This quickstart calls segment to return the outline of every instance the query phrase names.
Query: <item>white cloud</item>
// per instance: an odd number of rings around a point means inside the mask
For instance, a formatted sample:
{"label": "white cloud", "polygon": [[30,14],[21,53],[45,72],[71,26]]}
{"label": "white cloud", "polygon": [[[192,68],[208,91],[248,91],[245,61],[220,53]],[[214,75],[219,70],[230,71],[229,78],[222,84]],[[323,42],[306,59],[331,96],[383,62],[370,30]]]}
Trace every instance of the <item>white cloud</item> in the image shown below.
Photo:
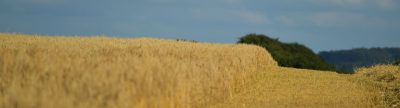
{"label": "white cloud", "polygon": [[327,4],[342,5],[361,5],[363,4],[365,0],[309,0],[312,2],[322,4]]}
{"label": "white cloud", "polygon": [[235,14],[242,20],[242,21],[254,24],[265,24],[269,22],[268,17],[263,14],[258,12],[250,11],[240,11]]}
{"label": "white cloud", "polygon": [[362,7],[369,6],[373,6],[386,9],[395,7],[396,5],[395,0],[308,0],[314,3],[326,5],[334,5],[348,7],[360,6]]}
{"label": "white cloud", "polygon": [[265,14],[255,11],[244,10],[236,9],[216,8],[195,8],[190,12],[195,19],[202,20],[214,21],[223,22],[238,23],[257,24],[265,24],[269,23],[269,19],[268,18]]}
{"label": "white cloud", "polygon": [[221,0],[224,2],[230,4],[241,4],[242,2],[242,0]]}
{"label": "white cloud", "polygon": [[376,0],[377,3],[380,7],[388,9],[396,7],[395,6],[395,1],[393,0]]}
{"label": "white cloud", "polygon": [[325,27],[342,27],[355,26],[359,27],[368,26],[380,26],[388,24],[382,19],[376,17],[366,16],[362,14],[355,13],[341,12],[320,12],[322,13],[317,13],[313,15],[310,17],[310,21],[314,24],[318,26]]}
{"label": "white cloud", "polygon": [[291,26],[296,25],[296,21],[288,16],[281,16],[274,18],[281,23],[285,25],[290,25]]}
{"label": "white cloud", "polygon": [[22,0],[20,1],[28,3],[41,4],[53,4],[66,2],[66,0]]}
{"label": "white cloud", "polygon": [[319,26],[341,26],[358,22],[359,20],[363,20],[365,19],[364,16],[358,14],[348,13],[330,12],[326,12],[322,13],[318,13],[314,15],[311,17],[311,21],[315,24]]}
{"label": "white cloud", "polygon": [[341,5],[361,5],[366,1],[364,0],[325,0],[328,2]]}

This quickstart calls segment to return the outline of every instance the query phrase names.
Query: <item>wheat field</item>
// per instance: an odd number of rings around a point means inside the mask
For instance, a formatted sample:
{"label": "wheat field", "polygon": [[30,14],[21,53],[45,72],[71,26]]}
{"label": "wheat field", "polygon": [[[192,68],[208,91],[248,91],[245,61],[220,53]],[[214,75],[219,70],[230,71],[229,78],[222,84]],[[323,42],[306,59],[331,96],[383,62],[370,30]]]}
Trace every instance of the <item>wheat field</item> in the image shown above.
{"label": "wheat field", "polygon": [[0,108],[7,108],[202,108],[213,107],[218,108],[225,107],[229,108],[236,107],[246,108],[261,107],[341,107],[385,107],[384,97],[380,96],[381,90],[373,87],[363,79],[362,75],[342,75],[330,72],[288,68],[279,67],[268,52],[261,47],[239,44],[215,44],[196,42],[190,42],[145,38],[133,38],[85,37],[41,36],[31,35],[1,33],[0,38]]}
{"label": "wheat field", "polygon": [[367,67],[361,68],[357,70],[356,78],[366,85],[370,89],[379,90],[382,98],[383,98],[383,103],[386,107],[399,108],[400,108],[400,66],[390,65],[375,65],[377,66]]}

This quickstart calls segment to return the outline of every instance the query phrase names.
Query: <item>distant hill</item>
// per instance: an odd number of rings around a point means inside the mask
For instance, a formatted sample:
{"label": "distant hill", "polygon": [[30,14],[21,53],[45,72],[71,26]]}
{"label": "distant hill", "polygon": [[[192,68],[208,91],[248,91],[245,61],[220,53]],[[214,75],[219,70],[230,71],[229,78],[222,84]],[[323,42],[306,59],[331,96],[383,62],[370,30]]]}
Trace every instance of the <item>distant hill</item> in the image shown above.
{"label": "distant hill", "polygon": [[373,66],[371,65],[382,64],[389,64],[393,63],[397,60],[400,60],[400,48],[358,48],[354,49],[347,50],[327,51],[323,51],[319,53],[319,56],[323,58],[324,60],[330,64],[335,65],[336,69],[343,72],[349,73],[353,73],[354,69],[358,67]]}

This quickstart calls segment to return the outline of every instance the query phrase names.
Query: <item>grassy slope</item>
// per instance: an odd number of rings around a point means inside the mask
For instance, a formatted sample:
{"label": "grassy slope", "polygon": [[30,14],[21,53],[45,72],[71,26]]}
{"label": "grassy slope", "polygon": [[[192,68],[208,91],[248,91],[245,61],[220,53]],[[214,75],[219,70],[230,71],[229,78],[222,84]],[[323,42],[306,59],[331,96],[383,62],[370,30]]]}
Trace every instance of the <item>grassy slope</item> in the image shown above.
{"label": "grassy slope", "polygon": [[178,42],[165,40],[143,39],[119,39],[99,37],[91,38],[45,37],[38,37],[10,34],[0,34],[0,107],[80,107],[84,108],[89,107],[269,107],[376,107],[381,105],[378,90],[369,88],[352,76],[326,72],[277,67],[276,62],[271,59],[270,55],[261,48],[247,45],[224,45],[200,43]]}

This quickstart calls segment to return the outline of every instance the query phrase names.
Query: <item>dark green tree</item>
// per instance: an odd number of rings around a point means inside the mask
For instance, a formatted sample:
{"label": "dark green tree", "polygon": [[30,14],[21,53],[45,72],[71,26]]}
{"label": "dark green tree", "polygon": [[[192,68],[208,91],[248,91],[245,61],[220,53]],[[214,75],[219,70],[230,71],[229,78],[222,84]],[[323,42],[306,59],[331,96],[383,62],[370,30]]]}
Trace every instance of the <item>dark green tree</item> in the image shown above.
{"label": "dark green tree", "polygon": [[252,44],[260,46],[268,50],[272,57],[277,61],[280,66],[289,67],[308,69],[325,70],[334,70],[333,66],[331,66],[326,63],[317,55],[311,50],[305,46],[301,44],[295,43],[284,43],[279,41],[279,39],[274,39],[262,34],[258,34],[252,33],[254,34],[248,34],[244,36],[239,39],[238,43]]}
{"label": "dark green tree", "polygon": [[400,60],[399,60],[395,62],[394,65],[400,65]]}

